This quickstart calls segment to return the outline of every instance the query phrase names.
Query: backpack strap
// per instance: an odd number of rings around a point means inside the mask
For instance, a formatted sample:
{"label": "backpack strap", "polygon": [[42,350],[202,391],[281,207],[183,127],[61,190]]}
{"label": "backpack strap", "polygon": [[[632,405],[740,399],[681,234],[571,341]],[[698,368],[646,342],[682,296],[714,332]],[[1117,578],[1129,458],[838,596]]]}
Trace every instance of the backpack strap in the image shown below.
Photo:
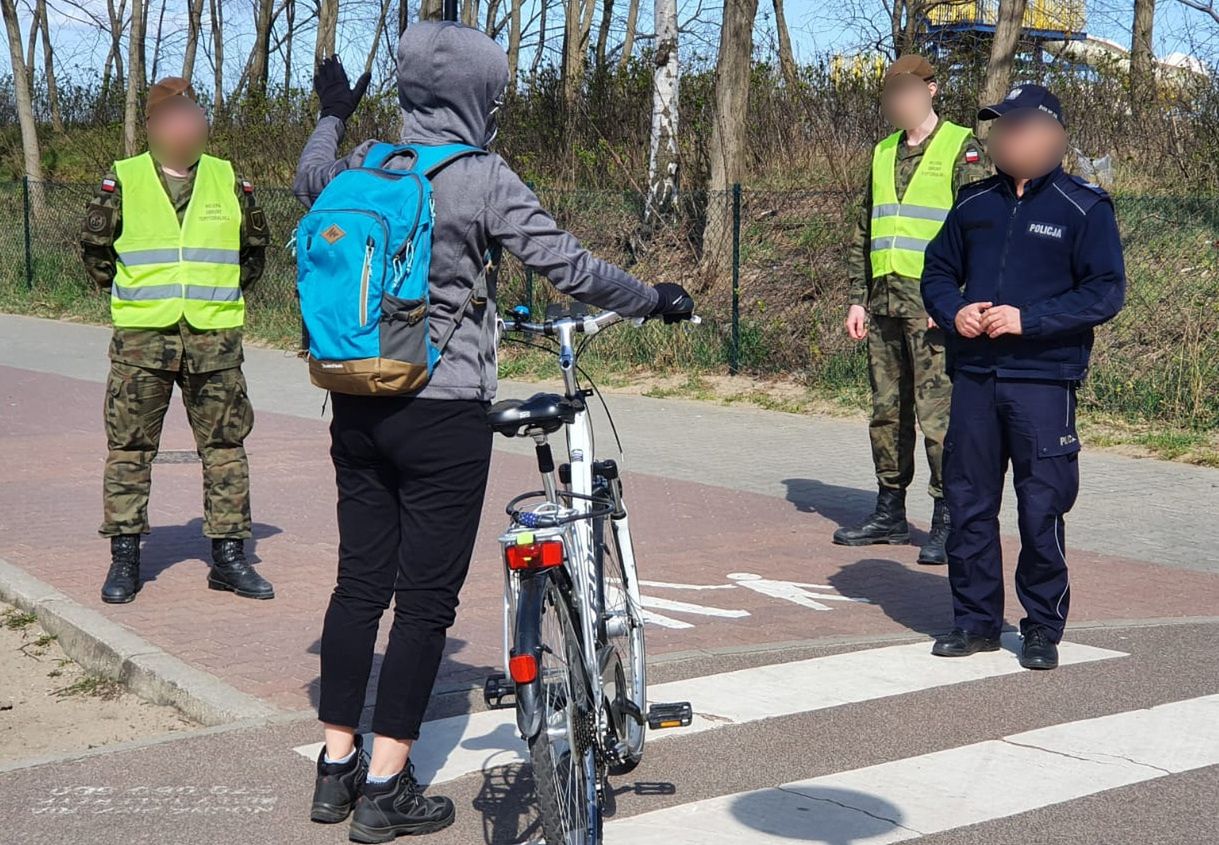
{"label": "backpack strap", "polygon": [[413,153],[415,157],[410,169],[429,179],[446,166],[455,160],[470,155],[486,153],[485,149],[463,144],[453,144],[431,145],[412,144],[402,148]]}
{"label": "backpack strap", "polygon": [[437,348],[439,352],[443,353],[453,335],[464,319],[466,313],[472,305],[479,306],[487,303],[488,295],[487,275],[492,265],[492,257],[489,251],[484,257],[484,264],[481,272],[475,281],[469,293],[463,301],[455,319],[439,338]]}
{"label": "backpack strap", "polygon": [[383,168],[387,160],[395,155],[411,150],[409,145],[397,145],[385,142],[380,142],[373,145],[366,154],[360,167],[375,169]]}

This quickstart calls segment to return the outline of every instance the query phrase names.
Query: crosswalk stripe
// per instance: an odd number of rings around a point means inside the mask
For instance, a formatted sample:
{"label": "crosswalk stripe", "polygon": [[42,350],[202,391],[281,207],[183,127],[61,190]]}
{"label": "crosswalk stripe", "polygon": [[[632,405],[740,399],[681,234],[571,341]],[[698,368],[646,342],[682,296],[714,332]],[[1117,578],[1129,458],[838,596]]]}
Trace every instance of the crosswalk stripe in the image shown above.
{"label": "crosswalk stripe", "polygon": [[[751,668],[652,686],[649,690],[650,701],[690,701],[696,713],[692,725],[684,729],[650,734],[649,741],[680,737],[728,725],[739,724],[1023,672],[1012,652],[1019,648],[1018,634],[1003,635],[1004,650],[958,660],[932,657],[926,642],[852,651],[824,657]],[[517,733],[514,710],[498,710],[444,718],[426,722],[411,756],[421,783],[439,783],[498,766],[524,762],[526,750]],[[1060,664],[1066,666],[1127,656],[1123,652],[1066,642],[1060,645]],[[294,748],[300,755],[316,760],[321,742]]]}
{"label": "crosswalk stripe", "polygon": [[1219,694],[1048,727],[984,742],[765,789],[699,801],[607,823],[606,842],[637,845],[757,845],[803,843],[898,842],[1022,813],[1117,788],[1219,763]]}

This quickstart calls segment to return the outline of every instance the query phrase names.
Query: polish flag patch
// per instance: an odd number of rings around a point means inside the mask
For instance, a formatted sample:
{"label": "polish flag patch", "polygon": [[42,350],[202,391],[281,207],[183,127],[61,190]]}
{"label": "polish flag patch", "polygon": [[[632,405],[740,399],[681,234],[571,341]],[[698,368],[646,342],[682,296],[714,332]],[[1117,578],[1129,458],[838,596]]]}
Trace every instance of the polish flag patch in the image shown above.
{"label": "polish flag patch", "polygon": [[978,150],[971,148],[966,150],[965,155],[965,161],[968,163],[978,163],[980,156]]}
{"label": "polish flag patch", "polygon": [[113,192],[116,190],[117,184],[115,180],[107,178],[104,178],[101,184],[101,190],[105,192]]}
{"label": "polish flag patch", "polygon": [[241,184],[243,192],[248,194],[253,192],[253,188],[252,184],[248,180],[241,180]]}

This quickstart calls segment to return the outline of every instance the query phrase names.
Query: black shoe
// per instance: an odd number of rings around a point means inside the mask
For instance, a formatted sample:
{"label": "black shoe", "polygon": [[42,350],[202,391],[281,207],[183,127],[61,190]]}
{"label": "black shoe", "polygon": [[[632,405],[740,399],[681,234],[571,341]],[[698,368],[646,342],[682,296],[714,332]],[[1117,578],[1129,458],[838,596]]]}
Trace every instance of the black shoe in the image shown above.
{"label": "black shoe", "polygon": [[840,528],[833,534],[833,542],[838,545],[857,546],[876,544],[908,544],[910,539],[909,528],[906,518],[904,490],[882,487],[879,491],[875,511],[858,526]]}
{"label": "black shoe", "polygon": [[936,499],[935,503],[931,527],[927,543],[921,548],[917,563],[927,565],[946,565],[948,561],[946,549],[946,544],[950,531],[950,517],[948,509],[943,499]]}
{"label": "black shoe", "polygon": [[133,601],[141,586],[139,573],[140,557],[140,535],[134,534],[111,537],[111,564],[101,591],[101,601],[108,603],[127,603]]}
{"label": "black shoe", "polygon": [[330,824],[341,822],[348,818],[363,788],[368,768],[368,762],[362,751],[362,736],[356,733],[353,759],[345,763],[325,763],[325,747],[319,753],[317,764],[317,774],[310,816],[311,821]]}
{"label": "black shoe", "polygon": [[1032,627],[1023,634],[1023,645],[1020,657],[1020,663],[1024,668],[1034,670],[1051,670],[1058,667],[1058,650],[1056,644],[1051,641],[1048,632],[1042,627]]}
{"label": "black shoe", "polygon": [[256,572],[246,559],[244,551],[244,545],[242,539],[223,538],[213,540],[212,556],[213,564],[208,576],[208,585],[210,589],[231,591],[242,597],[258,599],[273,599],[274,593],[272,585]]}
{"label": "black shoe", "polygon": [[998,637],[988,637],[972,634],[959,629],[955,629],[949,633],[937,638],[932,649],[932,655],[947,657],[965,657],[980,652],[992,652],[1000,649],[1000,641]]}
{"label": "black shoe", "polygon": [[349,840],[360,843],[384,843],[393,841],[397,836],[433,833],[451,825],[455,818],[455,806],[449,798],[425,796],[414,777],[412,764],[408,762],[407,767],[385,784],[376,784],[366,781],[363,792],[356,804],[349,832]]}

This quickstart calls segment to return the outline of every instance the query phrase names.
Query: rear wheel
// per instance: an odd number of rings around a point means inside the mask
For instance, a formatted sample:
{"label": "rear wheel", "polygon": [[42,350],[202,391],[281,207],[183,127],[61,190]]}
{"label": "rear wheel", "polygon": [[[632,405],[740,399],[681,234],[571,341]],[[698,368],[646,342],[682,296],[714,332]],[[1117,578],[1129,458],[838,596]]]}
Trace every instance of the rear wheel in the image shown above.
{"label": "rear wheel", "polygon": [[543,716],[542,728],[529,744],[539,808],[546,842],[550,845],[596,845],[601,842],[602,824],[598,794],[599,774],[594,738],[595,728],[591,698],[583,667],[579,638],[565,595],[552,579],[544,592],[540,628],[541,656],[539,670]]}
{"label": "rear wheel", "polygon": [[593,524],[594,544],[598,554],[602,588],[599,632],[604,647],[601,664],[606,704],[618,750],[617,759],[610,768],[611,774],[627,774],[635,768],[642,758],[645,737],[646,695],[645,643],[641,610],[632,599],[618,535],[611,520],[603,517]]}

